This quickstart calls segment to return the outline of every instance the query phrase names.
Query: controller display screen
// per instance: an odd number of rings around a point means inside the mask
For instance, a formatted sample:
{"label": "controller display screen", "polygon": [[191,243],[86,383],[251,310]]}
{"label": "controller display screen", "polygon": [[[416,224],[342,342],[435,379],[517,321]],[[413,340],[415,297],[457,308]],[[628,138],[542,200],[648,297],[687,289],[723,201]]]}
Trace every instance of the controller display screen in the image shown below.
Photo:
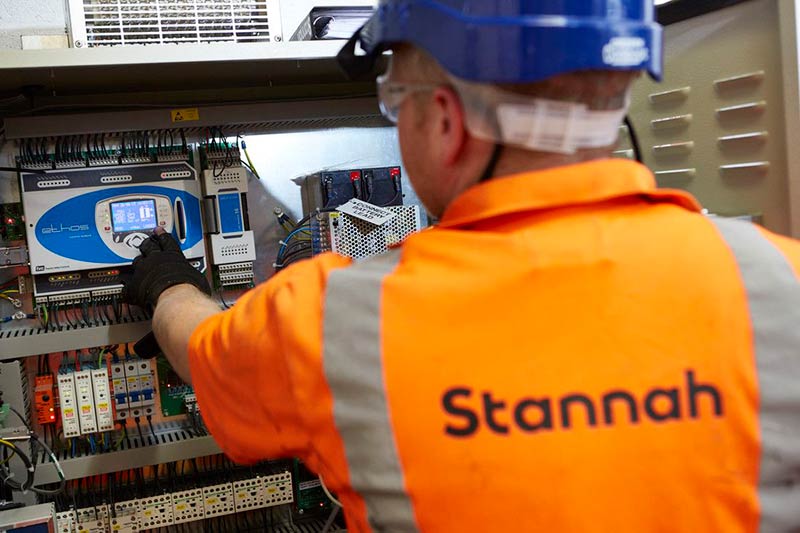
{"label": "controller display screen", "polygon": [[158,222],[156,214],[156,204],[155,200],[133,200],[135,201],[117,202],[110,204],[113,232],[118,233],[152,230],[158,226]]}

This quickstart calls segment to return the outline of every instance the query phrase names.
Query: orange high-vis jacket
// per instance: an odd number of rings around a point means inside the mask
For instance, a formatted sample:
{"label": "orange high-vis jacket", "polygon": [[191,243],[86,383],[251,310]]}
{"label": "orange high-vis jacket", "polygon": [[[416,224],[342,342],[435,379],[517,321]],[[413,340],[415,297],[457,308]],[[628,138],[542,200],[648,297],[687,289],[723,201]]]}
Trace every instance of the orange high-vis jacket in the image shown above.
{"label": "orange high-vis jacket", "polygon": [[349,531],[402,532],[536,531],[547,532],[774,532],[800,529],[800,245],[745,222],[706,218],[693,198],[683,192],[656,190],[651,172],[633,162],[608,160],[500,178],[473,187],[451,205],[439,225],[412,237],[387,255],[357,263],[330,254],[296,265],[244,296],[233,309],[205,321],[190,342],[191,374],[204,420],[224,451],[236,461],[250,463],[269,458],[300,456],[343,501]]}

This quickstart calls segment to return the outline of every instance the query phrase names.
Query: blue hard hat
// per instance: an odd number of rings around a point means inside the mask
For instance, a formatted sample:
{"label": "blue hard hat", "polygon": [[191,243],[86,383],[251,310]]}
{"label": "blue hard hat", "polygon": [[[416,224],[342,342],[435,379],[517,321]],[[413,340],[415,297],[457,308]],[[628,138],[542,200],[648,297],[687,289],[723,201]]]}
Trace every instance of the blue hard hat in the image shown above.
{"label": "blue hard hat", "polygon": [[[655,21],[654,0],[382,0],[374,15],[351,39],[339,55],[340,64],[353,78],[371,72],[381,54],[395,44],[409,43],[426,50],[453,76],[480,83],[533,83],[561,74],[585,70],[646,70],[657,80],[661,80],[663,61],[662,27]],[[361,46],[365,54],[356,54],[356,45]]]}

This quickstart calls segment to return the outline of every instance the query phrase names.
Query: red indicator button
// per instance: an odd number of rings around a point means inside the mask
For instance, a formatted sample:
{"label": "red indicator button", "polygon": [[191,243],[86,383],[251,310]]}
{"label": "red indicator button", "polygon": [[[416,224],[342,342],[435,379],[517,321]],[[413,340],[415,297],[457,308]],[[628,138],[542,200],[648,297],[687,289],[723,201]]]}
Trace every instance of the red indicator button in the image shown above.
{"label": "red indicator button", "polygon": [[401,171],[401,169],[399,168],[392,168],[390,171],[390,176],[392,177],[396,177],[400,175]]}
{"label": "red indicator button", "polygon": [[362,176],[360,171],[353,171],[350,173],[350,177],[351,181],[355,181],[360,180]]}

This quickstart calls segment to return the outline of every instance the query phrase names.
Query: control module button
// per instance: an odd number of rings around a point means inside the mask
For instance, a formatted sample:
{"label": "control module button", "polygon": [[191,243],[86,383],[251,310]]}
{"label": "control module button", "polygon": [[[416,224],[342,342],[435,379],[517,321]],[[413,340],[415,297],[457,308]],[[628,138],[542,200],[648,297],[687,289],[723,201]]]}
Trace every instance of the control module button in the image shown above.
{"label": "control module button", "polygon": [[134,233],[125,238],[124,243],[131,248],[138,249],[141,244],[147,239],[146,235],[139,233]]}

